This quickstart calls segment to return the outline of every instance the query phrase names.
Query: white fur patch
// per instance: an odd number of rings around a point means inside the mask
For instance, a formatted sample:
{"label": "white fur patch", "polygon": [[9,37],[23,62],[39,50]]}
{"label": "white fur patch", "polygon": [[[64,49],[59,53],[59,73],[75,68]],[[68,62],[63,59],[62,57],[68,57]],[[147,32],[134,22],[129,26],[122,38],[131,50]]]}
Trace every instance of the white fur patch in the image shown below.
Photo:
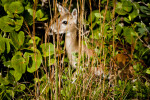
{"label": "white fur patch", "polygon": [[68,36],[71,36],[71,33],[70,32],[66,32],[67,37]]}

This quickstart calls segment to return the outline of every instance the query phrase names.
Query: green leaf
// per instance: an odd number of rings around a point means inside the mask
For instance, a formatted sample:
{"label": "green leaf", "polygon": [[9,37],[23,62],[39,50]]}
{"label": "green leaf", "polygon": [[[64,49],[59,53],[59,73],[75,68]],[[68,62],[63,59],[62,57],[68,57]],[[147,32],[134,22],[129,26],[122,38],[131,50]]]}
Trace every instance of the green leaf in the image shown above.
{"label": "green leaf", "polygon": [[128,18],[124,17],[124,21],[128,23],[129,24],[130,24],[130,20]]}
{"label": "green leaf", "polygon": [[36,16],[37,20],[38,20],[44,17],[44,12],[40,9],[36,12]]}
{"label": "green leaf", "polygon": [[138,7],[137,9],[138,4],[135,3],[133,6],[133,10],[129,15],[129,17],[130,21],[131,21],[138,16]]}
{"label": "green leaf", "polygon": [[126,41],[130,44],[133,44],[131,43],[135,41],[136,34],[135,31],[134,32],[132,28],[125,27],[123,30],[123,34],[125,37]]}
{"label": "green leaf", "polygon": [[8,54],[10,51],[10,39],[6,38],[5,39],[5,40],[7,52]]}
{"label": "green leaf", "polygon": [[142,12],[147,15],[150,15],[150,8],[149,8],[145,6],[140,6],[140,8],[141,12]]}
{"label": "green leaf", "polygon": [[24,42],[24,37],[25,39],[24,34],[23,30],[22,32],[21,30],[18,34],[15,32],[10,33],[10,37],[12,41],[13,45],[16,49],[18,49],[22,46]]}
{"label": "green leaf", "polygon": [[27,10],[30,16],[31,15],[33,18],[33,9],[29,8]]}
{"label": "green leaf", "polygon": [[116,29],[117,33],[121,33],[123,27],[122,24],[118,24],[116,27]]}
{"label": "green leaf", "polygon": [[11,4],[7,3],[4,5],[4,9],[7,14],[12,17],[13,17],[13,14],[9,12],[8,8],[9,10],[9,5]]}
{"label": "green leaf", "polygon": [[45,18],[37,19],[39,21],[45,21],[49,18],[46,17]]}
{"label": "green leaf", "polygon": [[5,50],[5,39],[4,41],[3,37],[0,36],[0,54],[4,52]]}
{"label": "green leaf", "polygon": [[7,68],[12,68],[11,63],[11,61],[5,61],[7,62],[3,62],[4,66],[9,67]]}
{"label": "green leaf", "polygon": [[6,92],[6,94],[8,94],[13,98],[14,98],[15,92],[11,89],[7,89]]}
{"label": "green leaf", "polygon": [[45,43],[47,44],[44,43],[40,45],[40,49],[42,50],[42,56],[45,57],[49,56],[50,54],[50,56],[54,54],[54,45],[51,43]]}
{"label": "green leaf", "polygon": [[25,9],[24,15],[24,19],[27,23],[28,25],[32,25],[33,23],[33,10],[31,9],[27,9],[26,11]]}
{"label": "green leaf", "polygon": [[10,51],[10,39],[6,38],[4,38],[0,36],[0,54],[4,52],[6,50],[7,53],[11,52]]}
{"label": "green leaf", "polygon": [[[35,41],[37,46],[41,40],[39,37],[35,36]],[[30,39],[28,43],[29,44],[33,44],[33,39]]]}
{"label": "green leaf", "polygon": [[115,25],[119,24],[119,23],[121,19],[120,17],[117,17],[115,21]]}
{"label": "green leaf", "polygon": [[0,73],[0,83],[6,85],[10,84],[9,83],[8,79],[7,78],[6,76],[4,79]]}
{"label": "green leaf", "polygon": [[15,80],[15,81],[19,81],[21,79],[22,75],[23,74],[15,70],[10,70],[10,73],[14,76]]}
{"label": "green leaf", "polygon": [[89,23],[93,22],[96,18],[95,13],[99,13],[99,10],[96,10],[92,11],[88,17],[88,21]]}
{"label": "green leaf", "polygon": [[5,32],[9,32],[13,31],[15,27],[15,23],[14,20],[10,19],[8,16],[4,16],[0,18],[0,29]]}
{"label": "green leaf", "polygon": [[123,5],[123,9],[127,12],[130,12],[132,9],[132,3],[129,1],[124,1],[122,7]]}
{"label": "green leaf", "polygon": [[4,16],[0,18],[0,24],[1,22],[0,27],[0,29],[5,32],[12,32],[15,28],[15,31],[19,31],[22,26],[23,22],[23,17],[21,16],[22,17],[18,17],[17,16],[16,21],[13,19],[9,18],[9,16]]}
{"label": "green leaf", "polygon": [[19,1],[14,1],[16,2],[12,2],[9,6],[9,7],[8,11],[11,13],[14,13],[19,14],[23,12],[24,10],[24,8],[21,2]]}
{"label": "green leaf", "polygon": [[95,17],[99,18],[103,18],[103,16],[99,13],[94,13]]}
{"label": "green leaf", "polygon": [[15,24],[15,31],[19,31],[22,26],[23,22],[23,17],[21,15],[20,17],[16,19]]}
{"label": "green leaf", "polygon": [[146,30],[145,26],[146,27],[147,26],[143,23],[137,23],[136,27],[138,35],[141,36],[145,34]]}
{"label": "green leaf", "polygon": [[24,33],[23,31],[20,31],[18,35],[19,44],[20,46],[23,45],[24,41],[25,38]]}
{"label": "green leaf", "polygon": [[119,14],[120,15],[126,15],[127,13],[123,8],[123,3],[119,2],[118,2],[116,6],[115,12]]}
{"label": "green leaf", "polygon": [[16,0],[1,0],[2,4],[2,5],[9,4],[14,1]]}
{"label": "green leaf", "polygon": [[20,84],[15,87],[17,91],[21,91],[25,90],[26,87],[25,84]]}
{"label": "green leaf", "polygon": [[[42,57],[40,52],[36,49],[36,53],[30,52],[25,52],[24,57],[26,59],[26,63],[30,63],[27,65],[27,71],[31,73],[32,73],[37,70],[40,66],[42,62]],[[32,50],[33,52],[33,49]]]}
{"label": "green leaf", "polygon": [[[11,65],[15,70],[15,72],[17,72],[21,74],[25,73],[26,69],[26,65],[25,60],[22,56],[22,53],[21,52],[17,52],[12,58],[11,61]],[[19,74],[18,73],[18,75],[19,75]]]}
{"label": "green leaf", "polygon": [[14,80],[15,82],[14,77],[11,73],[8,73],[6,77],[9,82],[9,83],[14,84]]}
{"label": "green leaf", "polygon": [[[111,12],[108,10],[105,17],[106,17],[106,20],[109,21],[111,20],[111,16],[112,16]],[[102,10],[101,13],[101,15],[104,15],[105,11],[106,10]]]}
{"label": "green leaf", "polygon": [[150,68],[147,68],[146,73],[149,74],[150,74]]}
{"label": "green leaf", "polygon": [[14,47],[17,49],[21,46],[19,46],[18,34],[15,32],[13,32],[9,34],[10,36],[10,38],[12,42]]}
{"label": "green leaf", "polygon": [[102,36],[101,35],[100,31],[101,33],[100,28],[96,28],[98,29],[93,30],[93,35],[94,33],[93,38],[91,34],[90,37],[91,38],[98,39]]}
{"label": "green leaf", "polygon": [[48,66],[53,65],[55,63],[55,59],[48,59]]}

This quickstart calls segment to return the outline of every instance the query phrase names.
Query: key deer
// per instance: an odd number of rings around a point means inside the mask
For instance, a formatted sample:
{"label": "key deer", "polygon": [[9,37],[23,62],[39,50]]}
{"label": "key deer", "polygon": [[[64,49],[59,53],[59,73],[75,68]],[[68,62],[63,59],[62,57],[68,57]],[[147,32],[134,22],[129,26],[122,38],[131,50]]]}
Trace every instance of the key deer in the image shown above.
{"label": "key deer", "polygon": [[[60,18],[57,19],[55,23],[51,25],[51,28],[52,32],[48,34],[51,35],[53,35],[52,31],[53,32],[56,34],[61,34],[65,33],[65,40],[66,50],[69,60],[69,61],[73,68],[76,68],[77,66],[77,61],[78,61],[76,56],[73,54],[76,53],[79,51],[79,41],[77,36],[78,36],[77,19],[77,8],[73,9],[72,13],[69,12],[68,9],[65,8],[58,4],[57,3],[57,7],[60,14]],[[94,74],[99,76],[100,75],[103,73],[102,68],[92,67],[91,66],[91,70],[95,73]],[[84,45],[84,50],[85,54],[89,55],[87,56],[89,57],[93,56],[92,52],[85,46]]]}

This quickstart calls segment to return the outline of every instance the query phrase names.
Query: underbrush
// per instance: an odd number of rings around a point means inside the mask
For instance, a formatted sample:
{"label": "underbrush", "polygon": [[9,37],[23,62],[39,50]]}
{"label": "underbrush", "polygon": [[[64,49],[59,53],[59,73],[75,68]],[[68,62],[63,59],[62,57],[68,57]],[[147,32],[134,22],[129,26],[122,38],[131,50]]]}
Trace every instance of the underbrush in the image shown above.
{"label": "underbrush", "polygon": [[[144,0],[138,2],[131,0],[121,0],[117,1],[115,0],[111,1],[107,0],[77,0],[76,2],[71,0],[67,2],[58,1],[62,5],[71,10],[73,7],[78,9],[78,25],[80,45],[80,51],[76,55],[79,60],[77,60],[78,64],[76,69],[72,68],[66,55],[64,41],[65,41],[64,36],[56,35],[48,37],[49,27],[58,17],[56,5],[56,0],[52,1],[48,0],[47,2],[35,0],[1,0],[0,3],[0,69],[0,99],[4,100],[17,99],[35,99],[39,100],[60,99],[68,99],[66,100],[75,99],[99,100],[107,99],[111,100],[124,99],[133,99],[148,100],[150,97],[150,81],[149,77],[150,73],[150,58],[149,60],[150,52],[150,18],[150,5],[148,1]],[[84,49],[84,44],[91,50],[94,55],[90,59],[82,52]],[[92,66],[96,69],[102,69],[100,75],[95,75],[92,71]],[[85,29],[89,31],[86,34]]]}

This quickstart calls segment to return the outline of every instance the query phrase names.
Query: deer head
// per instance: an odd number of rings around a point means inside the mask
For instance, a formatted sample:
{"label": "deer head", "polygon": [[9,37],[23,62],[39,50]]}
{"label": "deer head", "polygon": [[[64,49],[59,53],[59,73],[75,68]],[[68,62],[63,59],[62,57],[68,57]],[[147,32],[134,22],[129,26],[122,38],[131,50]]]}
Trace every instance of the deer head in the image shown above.
{"label": "deer head", "polygon": [[57,7],[60,14],[60,18],[57,19],[55,23],[51,25],[51,30],[53,31],[49,33],[49,35],[52,35],[52,32],[56,33],[54,34],[61,34],[66,33],[68,35],[69,34],[70,36],[70,30],[71,32],[73,27],[74,28],[76,26],[77,22],[77,9],[73,9],[72,13],[69,12],[68,9],[65,8],[58,4],[57,3]]}

